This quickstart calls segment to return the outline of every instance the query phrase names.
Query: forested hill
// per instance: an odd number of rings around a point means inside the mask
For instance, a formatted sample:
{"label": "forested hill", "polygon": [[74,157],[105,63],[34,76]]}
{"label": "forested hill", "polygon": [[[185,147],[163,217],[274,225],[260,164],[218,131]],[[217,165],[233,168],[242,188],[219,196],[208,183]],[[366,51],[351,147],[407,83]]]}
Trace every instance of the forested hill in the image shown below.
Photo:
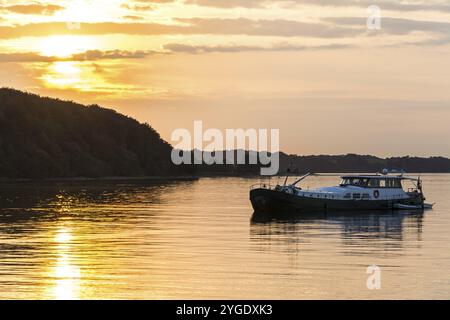
{"label": "forested hill", "polygon": [[[393,157],[385,159],[369,155],[358,155],[354,154],[340,155],[310,155],[306,156],[290,155],[281,152],[279,155],[280,164],[279,171],[280,175],[287,174],[302,174],[310,172],[315,173],[371,173],[380,172],[384,169],[390,169],[403,170],[410,173],[450,173],[450,159],[442,157],[431,157],[427,158],[419,157]],[[237,166],[229,165],[215,165],[211,166],[203,165],[197,168],[197,173],[204,175],[234,175],[238,176],[247,175],[257,175],[260,171],[260,166],[256,165],[241,165]],[[246,152],[247,164],[249,157],[249,152]]]}
{"label": "forested hill", "polygon": [[282,153],[280,156],[280,171],[285,172],[288,170],[299,173],[312,172],[333,173],[337,172],[352,173],[359,173],[381,172],[384,168],[402,170],[412,173],[450,173],[450,159],[442,157],[431,157],[427,158],[406,156],[402,157],[381,158],[369,155],[358,155],[354,154],[340,155],[299,156],[295,155],[287,155]]}
{"label": "forested hill", "polygon": [[11,89],[1,88],[0,93],[0,178],[56,178],[122,176],[162,176],[183,174],[183,168],[172,165],[170,156],[172,147],[160,138],[159,134],[147,124],[140,124],[135,120],[108,109],[94,105],[86,106],[56,99],[48,98]]}
{"label": "forested hill", "polygon": [[[108,109],[102,108],[96,105],[86,106],[71,102],[48,98],[11,89],[1,88],[0,93],[0,179],[41,178],[74,178],[83,177],[90,178],[113,177],[164,176],[208,175],[213,176],[225,175],[230,176],[259,175],[260,165],[219,165],[175,166],[171,160],[172,146],[163,140],[156,131],[146,124],[141,124],[135,120]],[[383,159],[367,155],[317,156],[299,156],[280,153],[280,173],[328,172],[375,172],[387,168],[403,169],[409,172],[450,172],[450,159],[439,157],[425,158],[403,157]]]}

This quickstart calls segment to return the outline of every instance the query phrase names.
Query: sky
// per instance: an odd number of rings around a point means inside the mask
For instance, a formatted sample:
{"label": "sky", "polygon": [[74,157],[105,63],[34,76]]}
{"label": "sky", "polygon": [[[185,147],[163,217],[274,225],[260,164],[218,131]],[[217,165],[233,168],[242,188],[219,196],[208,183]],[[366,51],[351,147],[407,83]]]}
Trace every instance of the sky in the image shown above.
{"label": "sky", "polygon": [[202,120],[205,128],[280,129],[280,147],[283,151],[302,155],[355,153],[382,156],[450,156],[450,0],[369,1],[365,0],[158,0],[149,1],[95,0],[28,1],[0,0],[0,85],[88,104],[99,104],[148,123],[170,142],[171,133],[178,128],[192,129],[194,120]]}

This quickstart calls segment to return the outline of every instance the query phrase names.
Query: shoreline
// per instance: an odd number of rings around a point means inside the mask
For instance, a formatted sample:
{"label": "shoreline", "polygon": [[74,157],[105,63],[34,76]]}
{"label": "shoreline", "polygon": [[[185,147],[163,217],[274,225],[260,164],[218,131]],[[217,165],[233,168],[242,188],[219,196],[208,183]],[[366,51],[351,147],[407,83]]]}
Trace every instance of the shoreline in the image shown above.
{"label": "shoreline", "polygon": [[[140,176],[136,177],[132,176],[120,177],[103,177],[93,178],[81,177],[59,178],[38,178],[34,179],[30,178],[0,178],[0,184],[17,183],[29,183],[56,182],[54,183],[63,182],[140,182],[158,182],[197,181],[205,177],[206,179],[214,178],[263,178],[265,179],[281,177],[283,178],[287,177],[295,177],[303,175],[303,174],[294,173],[288,174],[283,173],[278,175],[269,177],[270,176],[261,176],[257,174],[234,175],[220,174],[202,174],[194,176]],[[450,172],[430,172],[414,173],[412,172],[407,174],[425,175],[446,174],[450,174]],[[349,172],[340,173],[336,172],[331,173],[323,172],[320,174],[335,174],[333,175],[349,174]]]}
{"label": "shoreline", "polygon": [[92,178],[82,177],[60,178],[40,178],[36,179],[28,178],[18,178],[14,179],[4,178],[0,179],[0,184],[5,183],[35,182],[110,182],[133,181],[139,182],[152,181],[197,181],[201,177],[195,176],[146,176],[138,177],[129,176],[125,177],[104,177]]}

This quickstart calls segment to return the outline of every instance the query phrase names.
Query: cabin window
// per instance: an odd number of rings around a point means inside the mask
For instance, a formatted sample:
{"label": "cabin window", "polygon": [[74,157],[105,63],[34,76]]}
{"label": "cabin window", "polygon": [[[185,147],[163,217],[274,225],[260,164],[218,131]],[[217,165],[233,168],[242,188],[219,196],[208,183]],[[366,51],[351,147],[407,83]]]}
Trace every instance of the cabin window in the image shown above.
{"label": "cabin window", "polygon": [[344,199],[350,199],[351,198],[351,194],[350,193],[346,193],[348,194],[345,194]]}
{"label": "cabin window", "polygon": [[373,188],[380,188],[380,180],[378,179],[370,179],[368,185],[368,187]]}
{"label": "cabin window", "polygon": [[402,184],[400,179],[395,179],[394,182],[394,187],[397,188],[402,188]]}
{"label": "cabin window", "polygon": [[[401,179],[373,179],[369,182],[369,186],[373,188],[402,188],[402,186]],[[378,186],[377,184],[378,182]]]}
{"label": "cabin window", "polygon": [[353,199],[360,199],[361,198],[361,194],[359,193],[354,193],[353,195]]}
{"label": "cabin window", "polygon": [[401,180],[399,179],[386,179],[385,183],[385,187],[388,188],[402,188]]}
{"label": "cabin window", "polygon": [[389,188],[393,188],[394,186],[394,180],[392,179],[387,179],[386,182],[386,187]]}
{"label": "cabin window", "polygon": [[355,186],[359,186],[364,187],[368,185],[369,179],[367,178],[344,178],[341,183],[341,186],[349,186],[347,185]]}
{"label": "cabin window", "polygon": [[370,195],[368,193],[364,193],[362,196],[363,199],[370,199]]}

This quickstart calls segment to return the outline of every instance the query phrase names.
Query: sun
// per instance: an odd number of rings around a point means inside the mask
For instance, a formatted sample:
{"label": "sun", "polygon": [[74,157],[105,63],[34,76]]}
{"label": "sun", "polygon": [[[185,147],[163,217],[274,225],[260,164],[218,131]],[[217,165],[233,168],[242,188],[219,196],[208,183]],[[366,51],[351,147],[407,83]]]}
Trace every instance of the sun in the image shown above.
{"label": "sun", "polygon": [[82,82],[82,71],[80,67],[74,62],[66,61],[58,61],[49,66],[47,74],[43,76],[43,80],[48,84],[54,87],[59,87],[74,86]]}
{"label": "sun", "polygon": [[87,37],[83,36],[72,36],[50,36],[45,38],[40,41],[39,48],[40,54],[44,56],[64,58],[69,57],[72,55],[90,50],[95,49],[95,45],[92,40]]}
{"label": "sun", "polygon": [[124,90],[129,90],[129,86],[122,84],[114,84],[110,82],[103,76],[102,66],[88,62],[68,61],[57,61],[46,64],[43,73],[39,78],[47,88],[62,89],[69,89],[81,92],[113,93],[120,92]]}

